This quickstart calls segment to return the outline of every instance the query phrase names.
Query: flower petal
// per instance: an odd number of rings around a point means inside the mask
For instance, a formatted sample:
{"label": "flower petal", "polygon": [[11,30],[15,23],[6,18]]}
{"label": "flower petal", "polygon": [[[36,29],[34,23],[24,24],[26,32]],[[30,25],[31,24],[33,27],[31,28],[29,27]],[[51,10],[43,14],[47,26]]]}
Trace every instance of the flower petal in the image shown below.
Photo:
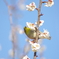
{"label": "flower petal", "polygon": [[26,10],[30,11],[34,11],[36,7],[35,3],[33,2],[28,5],[26,5]]}

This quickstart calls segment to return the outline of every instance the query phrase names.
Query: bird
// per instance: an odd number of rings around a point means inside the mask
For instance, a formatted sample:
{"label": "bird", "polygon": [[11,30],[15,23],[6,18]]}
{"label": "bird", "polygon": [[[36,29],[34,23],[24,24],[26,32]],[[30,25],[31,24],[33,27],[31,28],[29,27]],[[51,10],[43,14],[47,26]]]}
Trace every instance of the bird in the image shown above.
{"label": "bird", "polygon": [[[24,31],[28,38],[32,39],[36,39],[36,30],[30,28],[26,26],[24,27]],[[38,33],[39,35],[38,39],[46,39],[50,40],[51,38],[51,36],[47,36],[45,37],[40,35],[43,34],[40,30]],[[37,28],[36,27],[36,29],[37,29]]]}

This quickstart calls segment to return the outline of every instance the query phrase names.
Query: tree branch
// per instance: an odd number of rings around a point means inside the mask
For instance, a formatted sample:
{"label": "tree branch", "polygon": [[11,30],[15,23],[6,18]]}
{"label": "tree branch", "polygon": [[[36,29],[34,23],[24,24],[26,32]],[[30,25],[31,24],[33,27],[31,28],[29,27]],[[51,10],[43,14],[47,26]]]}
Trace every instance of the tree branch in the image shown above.
{"label": "tree branch", "polygon": [[[42,0],[40,0],[39,3],[38,11],[38,15],[37,26],[36,37],[36,44],[38,41],[39,33],[39,29],[40,19],[40,15],[42,4]],[[36,56],[37,52],[34,52],[34,59],[36,59],[37,55]]]}

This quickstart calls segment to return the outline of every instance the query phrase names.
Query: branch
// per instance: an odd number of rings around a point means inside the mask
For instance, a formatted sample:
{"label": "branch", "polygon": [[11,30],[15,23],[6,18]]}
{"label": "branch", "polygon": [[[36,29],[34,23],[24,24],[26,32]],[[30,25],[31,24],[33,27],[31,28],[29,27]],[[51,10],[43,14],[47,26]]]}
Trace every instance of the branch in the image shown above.
{"label": "branch", "polygon": [[[36,37],[36,44],[38,42],[39,32],[39,27],[40,21],[39,23],[40,19],[40,15],[42,4],[42,0],[40,0],[38,10],[38,15],[37,26]],[[37,52],[34,52],[34,59],[36,59],[37,55],[36,57]]]}
{"label": "branch", "polygon": [[3,0],[8,8],[8,12],[10,17],[9,18],[10,20],[10,24],[12,32],[12,37],[13,41],[12,42],[13,48],[13,52],[14,56],[13,54],[13,59],[15,59],[15,45],[14,41],[15,37],[15,32],[14,32],[12,24],[13,24],[12,21],[12,15],[10,6],[9,6],[7,1],[5,0]]}
{"label": "branch", "polygon": [[5,2],[6,6],[8,6],[8,4],[6,0],[2,0]]}
{"label": "branch", "polygon": [[15,32],[13,26],[12,18],[12,14],[10,8],[10,6],[8,6],[8,10],[10,18],[9,17],[10,21],[10,24],[12,32],[12,38],[13,42],[12,43],[13,47],[13,51],[14,55],[13,54],[13,59],[15,59],[15,42],[14,44],[15,36]]}
{"label": "branch", "polygon": [[36,37],[36,42],[38,42],[39,33],[39,29],[40,19],[40,15],[42,3],[42,0],[40,0],[39,6],[38,9],[38,15],[37,26]]}
{"label": "branch", "polygon": [[34,52],[34,58],[32,59],[36,59],[37,56],[36,55],[37,52]]}

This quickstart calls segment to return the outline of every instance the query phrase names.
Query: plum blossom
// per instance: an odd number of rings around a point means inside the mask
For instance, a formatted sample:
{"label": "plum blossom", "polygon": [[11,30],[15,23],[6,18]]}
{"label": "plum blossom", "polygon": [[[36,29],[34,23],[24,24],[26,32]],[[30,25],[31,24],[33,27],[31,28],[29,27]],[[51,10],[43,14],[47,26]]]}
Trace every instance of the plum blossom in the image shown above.
{"label": "plum blossom", "polygon": [[9,56],[12,57],[14,56],[13,50],[11,48],[9,51]]}
{"label": "plum blossom", "polygon": [[44,29],[44,32],[42,32],[46,35],[50,34],[49,33],[48,31]]}
{"label": "plum blossom", "polygon": [[36,43],[34,43],[34,42],[29,40],[29,42],[31,45],[31,47],[32,51],[36,52],[37,51],[40,49],[40,44]]}
{"label": "plum blossom", "polygon": [[32,51],[37,52],[35,51],[39,50],[40,46],[38,43],[35,43],[31,44]]}
{"label": "plum blossom", "polygon": [[27,55],[22,58],[23,59],[30,59]]}
{"label": "plum blossom", "polygon": [[43,30],[45,31],[39,35],[40,39],[49,39],[50,41],[51,38],[49,32],[47,30]]}
{"label": "plum blossom", "polygon": [[54,1],[52,0],[48,0],[48,3],[47,1],[45,6],[48,7],[52,7],[50,6],[54,5]]}
{"label": "plum blossom", "polygon": [[25,32],[18,26],[17,25],[16,29],[19,34],[23,34]]}
{"label": "plum blossom", "polygon": [[24,31],[20,29],[19,32],[21,34],[25,33],[24,32]]}
{"label": "plum blossom", "polygon": [[27,26],[30,28],[35,30],[36,25],[32,23],[28,22],[26,22]]}
{"label": "plum blossom", "polygon": [[49,32],[46,30],[44,30],[43,34],[44,34],[46,38],[50,37],[51,39]]}
{"label": "plum blossom", "polygon": [[34,11],[34,10],[36,7],[35,3],[33,2],[28,5],[26,5],[27,10],[26,8],[26,10],[30,11]]}
{"label": "plum blossom", "polygon": [[[44,21],[45,20],[40,20],[39,23],[39,27],[43,25]],[[37,22],[34,23],[37,24]]]}
{"label": "plum blossom", "polygon": [[21,5],[19,2],[18,6],[20,10],[25,10],[26,7],[25,4],[21,3]]}

